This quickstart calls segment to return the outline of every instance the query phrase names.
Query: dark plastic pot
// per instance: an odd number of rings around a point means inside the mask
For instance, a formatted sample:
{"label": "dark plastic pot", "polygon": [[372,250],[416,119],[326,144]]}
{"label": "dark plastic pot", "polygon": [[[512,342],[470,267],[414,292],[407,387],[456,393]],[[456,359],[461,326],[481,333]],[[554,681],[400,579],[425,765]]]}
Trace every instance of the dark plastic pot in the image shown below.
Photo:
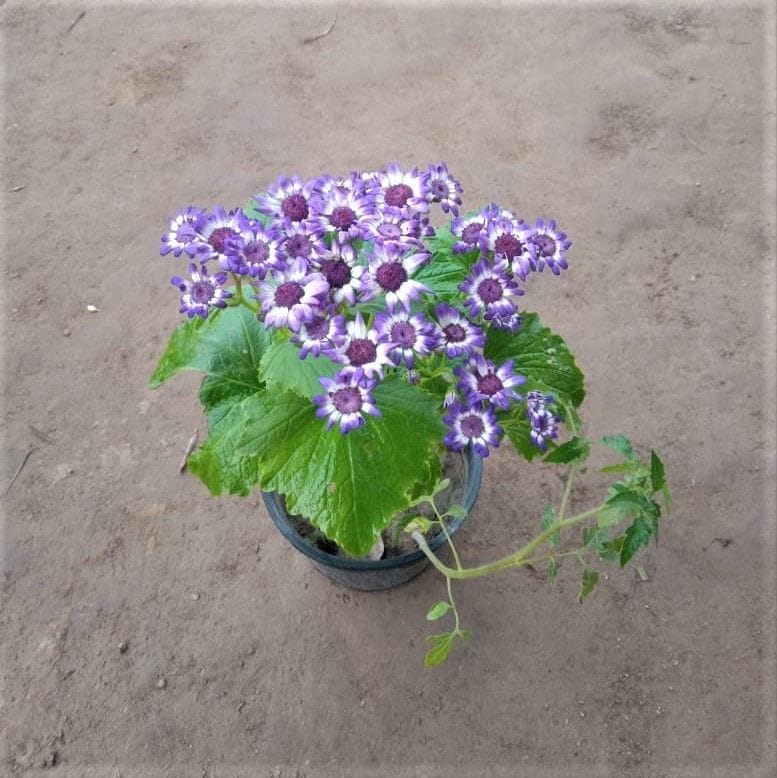
{"label": "dark plastic pot", "polygon": [[[373,561],[373,560],[332,555],[311,544],[299,535],[289,521],[283,497],[276,493],[262,492],[264,503],[273,521],[289,542],[312,561],[313,565],[325,576],[345,587],[361,590],[382,590],[397,586],[410,580],[420,574],[429,564],[427,557],[419,550],[399,556]],[[466,473],[461,503],[469,512],[476,502],[482,475],[482,459],[470,449],[466,453]],[[444,534],[440,533],[429,542],[430,548],[435,551],[446,542]],[[456,517],[447,525],[449,534],[454,535],[465,519]]]}

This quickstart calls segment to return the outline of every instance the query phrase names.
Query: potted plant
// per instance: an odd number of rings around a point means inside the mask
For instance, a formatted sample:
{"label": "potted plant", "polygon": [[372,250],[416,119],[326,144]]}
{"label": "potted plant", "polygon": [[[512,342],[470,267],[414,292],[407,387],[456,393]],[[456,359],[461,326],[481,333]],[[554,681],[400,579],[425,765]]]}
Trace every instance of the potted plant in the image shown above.
{"label": "potted plant", "polygon": [[[332,579],[359,588],[384,588],[409,579],[430,562],[446,577],[448,598],[432,606],[427,617],[434,621],[450,611],[455,623],[450,631],[430,636],[426,664],[442,663],[455,640],[466,637],[452,595],[451,582],[528,564],[543,565],[551,582],[562,560],[575,559],[581,564],[581,601],[599,580],[592,561],[619,561],[623,566],[658,533],[659,492],[669,509],[669,492],[658,455],[643,463],[623,436],[603,438],[623,459],[605,470],[619,476],[600,504],[574,516],[566,516],[572,482],[590,450],[577,409],[584,398],[583,376],[565,342],[517,304],[534,275],[562,275],[571,243],[553,220],[526,221],[496,203],[460,216],[462,187],[443,164],[408,170],[391,163],[380,171],[308,180],[284,177],[235,210],[187,208],[172,217],[160,251],[189,270],[171,277],[187,320],[175,330],[150,382],[157,387],[183,368],[205,373],[199,395],[208,421],[208,439],[188,458],[188,467],[213,492],[245,495],[260,487],[270,514],[286,536]],[[546,508],[533,541],[490,564],[465,569],[451,539],[476,499],[483,460],[506,437],[520,455],[570,467],[561,506]],[[429,217],[433,207],[452,217],[447,227],[434,228]],[[557,545],[572,527],[583,531],[576,548]],[[454,565],[445,565],[436,552],[444,543],[450,547]]]}

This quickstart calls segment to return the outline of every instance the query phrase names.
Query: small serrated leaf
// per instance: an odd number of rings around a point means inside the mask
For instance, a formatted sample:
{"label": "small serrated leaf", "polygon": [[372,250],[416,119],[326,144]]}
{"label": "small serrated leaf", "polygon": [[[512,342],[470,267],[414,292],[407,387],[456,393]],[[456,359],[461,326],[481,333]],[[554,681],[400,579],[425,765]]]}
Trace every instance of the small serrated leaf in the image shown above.
{"label": "small serrated leaf", "polygon": [[547,578],[549,583],[554,584],[557,577],[558,568],[558,564],[555,557],[551,557],[548,563],[547,570]]}
{"label": "small serrated leaf", "polygon": [[661,460],[658,456],[655,451],[651,450],[651,467],[650,471],[651,477],[651,486],[654,493],[660,490],[662,490],[665,484],[665,475],[664,466]]}
{"label": "small serrated leaf", "polygon": [[[559,518],[555,510],[552,505],[548,504],[544,510],[542,518],[542,527],[543,531],[550,529],[554,524],[558,523]],[[549,537],[549,543],[553,546],[560,544],[560,533],[558,531]]]}
{"label": "small serrated leaf", "polygon": [[616,436],[605,436],[602,438],[602,442],[609,447],[621,453],[629,460],[635,461],[636,459],[631,442],[623,435],[618,435]]}
{"label": "small serrated leaf", "polygon": [[597,584],[599,579],[599,573],[589,568],[584,568],[581,580],[581,586],[577,602],[582,603],[585,598],[591,593]]}
{"label": "small serrated leaf", "polygon": [[587,458],[590,452],[590,442],[584,438],[578,437],[574,437],[554,450],[543,459],[548,463],[569,464],[581,462]]}
{"label": "small serrated leaf", "polygon": [[432,606],[426,615],[426,620],[433,621],[440,619],[450,610],[450,603],[446,601],[439,601]]}
{"label": "small serrated leaf", "polygon": [[450,505],[446,510],[446,514],[455,518],[460,518],[464,519],[468,514],[467,510],[463,506],[458,504]]}
{"label": "small serrated leaf", "polygon": [[435,667],[441,665],[448,657],[452,645],[453,633],[444,633],[436,635],[430,635],[425,639],[434,646],[425,654],[424,663],[424,667]]}

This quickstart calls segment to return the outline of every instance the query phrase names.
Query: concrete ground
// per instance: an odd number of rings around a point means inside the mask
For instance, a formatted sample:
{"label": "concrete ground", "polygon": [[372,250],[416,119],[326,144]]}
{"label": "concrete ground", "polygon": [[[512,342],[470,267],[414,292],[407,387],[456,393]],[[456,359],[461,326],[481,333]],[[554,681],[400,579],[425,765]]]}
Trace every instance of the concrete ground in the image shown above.
{"label": "concrete ground", "polygon": [[[0,774],[83,776],[218,776],[478,778],[482,776],[775,776],[775,478],[774,13],[772,2],[666,4],[371,3],[309,4],[49,4],[8,0],[0,9],[4,67],[3,419],[0,488],[4,489],[29,451],[20,474],[2,499],[2,672]],[[616,570],[581,607],[571,566],[553,589],[524,570],[456,586],[458,603],[474,638],[438,671],[422,668],[427,608],[443,594],[442,581],[430,571],[403,588],[379,594],[343,591],[319,576],[272,526],[259,499],[211,498],[197,479],[177,473],[185,443],[202,422],[193,374],[152,393],[146,382],[178,317],[171,263],[156,256],[168,213],[189,204],[236,206],[283,173],[303,175],[444,159],[461,179],[470,208],[494,199],[528,217],[555,216],[575,242],[566,276],[535,278],[523,300],[572,345],[589,384],[584,413],[589,435],[622,432],[665,455],[676,510],[642,561],[648,579]],[[459,546],[469,562],[492,559],[534,532],[544,503],[561,492],[555,470],[525,465],[506,446],[488,459],[481,495]],[[602,480],[591,474],[573,496],[581,508],[596,501]]]}

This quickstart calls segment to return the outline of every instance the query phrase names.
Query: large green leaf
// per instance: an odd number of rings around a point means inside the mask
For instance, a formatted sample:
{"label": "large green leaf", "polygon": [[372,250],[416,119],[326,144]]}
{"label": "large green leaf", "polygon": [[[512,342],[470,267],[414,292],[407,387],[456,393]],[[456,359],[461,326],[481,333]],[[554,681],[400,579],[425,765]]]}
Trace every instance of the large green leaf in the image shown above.
{"label": "large green leaf", "polygon": [[417,386],[409,385],[398,376],[390,376],[375,388],[373,395],[382,417],[368,417],[366,426],[342,435],[337,428],[327,431],[324,421],[316,417],[311,401],[290,392],[266,393],[259,401],[261,408],[244,429],[240,447],[244,455],[258,454],[262,473],[261,486],[285,495],[288,510],[306,517],[346,551],[355,555],[365,555],[396,513],[407,506],[409,490],[428,472],[430,457],[437,456],[438,444],[444,433],[439,414],[439,402]]}
{"label": "large green leaf", "polygon": [[261,379],[283,390],[290,390],[306,398],[322,393],[323,389],[319,379],[323,376],[332,376],[339,368],[335,363],[324,357],[315,357],[310,354],[303,360],[299,356],[300,352],[299,347],[286,340],[277,340],[267,348],[262,358],[259,373]]}
{"label": "large green leaf", "polygon": [[489,332],[484,351],[485,356],[497,364],[513,358],[515,372],[527,376],[529,389],[536,385],[545,387],[559,398],[570,401],[574,406],[580,406],[585,396],[583,376],[563,339],[541,324],[536,313],[525,312],[521,314],[523,320],[520,329],[515,333],[493,329]]}
{"label": "large green leaf", "polygon": [[450,302],[459,295],[459,286],[464,280],[470,265],[467,258],[453,253],[452,248],[455,239],[447,228],[440,228],[428,242],[428,246],[432,254],[432,258],[430,262],[422,267],[414,274],[413,278],[428,286],[434,293]]}
{"label": "large green leaf", "polygon": [[197,317],[181,324],[174,332],[150,380],[152,388],[156,388],[181,370],[197,370],[212,376],[218,376],[232,388],[225,388],[225,392],[234,391],[244,394],[246,390],[257,391],[261,386],[258,373],[261,358],[270,341],[269,336],[263,325],[249,310],[242,306],[212,310],[207,319]]}

